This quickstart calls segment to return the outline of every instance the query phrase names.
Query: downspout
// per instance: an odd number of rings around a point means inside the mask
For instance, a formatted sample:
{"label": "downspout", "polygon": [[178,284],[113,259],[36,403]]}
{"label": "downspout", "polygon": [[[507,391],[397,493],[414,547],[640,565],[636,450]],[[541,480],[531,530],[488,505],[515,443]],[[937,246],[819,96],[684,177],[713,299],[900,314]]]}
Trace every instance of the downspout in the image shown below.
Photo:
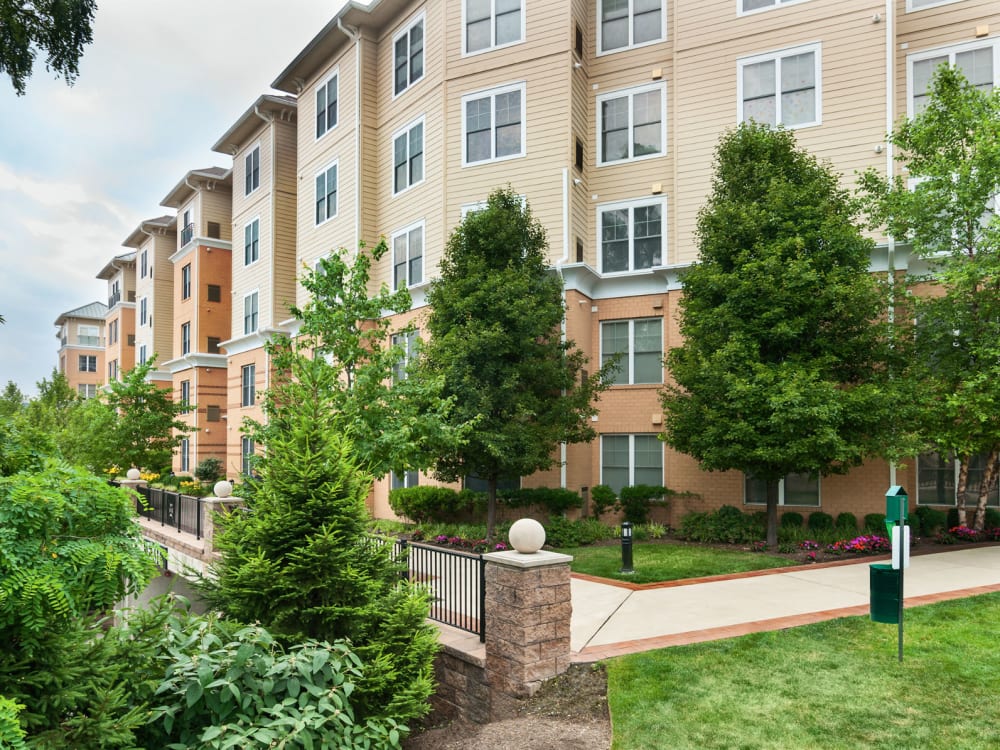
{"label": "downspout", "polygon": [[[894,30],[895,24],[894,12],[895,8],[894,0],[886,0],[885,4],[886,88],[886,133],[891,134],[894,126],[895,82],[894,76],[895,46]],[[893,283],[895,279],[895,240],[891,232],[887,234],[887,271],[889,283]],[[887,179],[892,179],[894,167],[894,145],[890,137],[887,137],[885,150]],[[897,467],[895,461],[891,461],[889,468],[889,486],[897,486]],[[888,312],[890,326],[894,321],[894,304],[891,297]]]}
{"label": "downspout", "polygon": [[337,17],[337,27],[355,43],[355,148],[354,152],[355,160],[355,193],[354,197],[355,209],[355,231],[353,252],[357,253],[360,245],[361,237],[361,115],[362,108],[361,103],[361,35],[359,29],[343,23],[342,18]]}
{"label": "downspout", "polygon": [[[562,296],[564,311],[561,321],[561,341],[565,343],[567,336],[567,325],[566,321],[567,301],[565,282],[562,267],[568,260],[569,254],[569,186],[570,174],[568,166],[562,169],[562,220],[563,228],[562,235],[563,253],[556,263],[556,270],[562,282]],[[560,442],[560,488],[567,489],[567,442]]]}

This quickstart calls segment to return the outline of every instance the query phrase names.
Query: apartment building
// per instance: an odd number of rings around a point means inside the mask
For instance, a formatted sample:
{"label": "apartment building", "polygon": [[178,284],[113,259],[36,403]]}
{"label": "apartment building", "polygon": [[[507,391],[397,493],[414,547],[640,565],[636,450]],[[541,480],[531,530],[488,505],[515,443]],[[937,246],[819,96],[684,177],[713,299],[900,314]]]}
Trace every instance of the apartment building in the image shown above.
{"label": "apartment building", "polygon": [[[663,354],[677,343],[678,272],[697,259],[695,220],[710,186],[714,148],[721,133],[747,117],[793,128],[801,145],[834,165],[849,185],[863,168],[895,169],[884,136],[897,119],[920,108],[933,67],[942,62],[956,64],[983,89],[1000,84],[1000,6],[985,0],[891,0],[881,3],[809,0],[731,0],[622,2],[618,0],[482,3],[475,0],[380,0],[365,6],[348,3],[278,75],[272,86],[299,99],[297,253],[300,268],[336,248],[387,238],[392,249],[374,281],[411,289],[414,310],[399,320],[419,319],[449,232],[496,187],[508,184],[527,199],[548,233],[551,265],[566,281],[567,333],[596,365],[619,352],[625,364],[614,386],[601,399],[596,442],[562,449],[560,468],[522,480],[525,485],[560,485],[584,492],[595,484],[661,483],[694,494],[679,510],[763,502],[753,482],[737,472],[709,474],[656,440],[663,421],[658,393],[664,382]],[[883,491],[892,483],[918,488],[917,502],[948,502],[947,492],[921,498],[919,489],[931,486],[915,460],[903,468],[874,462],[839,478],[787,477],[781,488],[781,504],[797,510],[866,513],[883,509]],[[908,269],[906,247],[880,237],[871,270]],[[389,485],[428,480],[410,473],[377,486],[373,510],[386,516]]]}
{"label": "apartment building", "polygon": [[196,429],[183,439],[173,461],[173,470],[178,473],[191,473],[204,458],[226,459],[226,425],[227,362],[219,347],[221,342],[230,338],[231,314],[231,236],[232,174],[230,169],[211,167],[189,171],[167,194],[160,205],[176,210],[176,240],[173,253],[169,256],[172,290],[171,352],[159,367],[170,374],[174,400],[189,406],[179,419]]}
{"label": "apartment building", "polygon": [[231,156],[233,185],[231,236],[237,238],[236,252],[232,253],[231,337],[219,344],[227,356],[228,374],[226,471],[232,476],[249,473],[249,458],[257,451],[252,439],[241,430],[244,419],[263,420],[258,394],[267,387],[270,364],[263,344],[276,333],[286,332],[296,294],[296,203],[297,101],[293,97],[265,95],[258,98],[212,147],[214,151]]}
{"label": "apartment building", "polygon": [[172,388],[172,375],[163,368],[163,363],[173,357],[173,266],[169,258],[177,251],[176,216],[161,216],[140,222],[121,244],[135,251],[135,365],[142,365],[156,357],[156,363],[148,379],[164,388]]}
{"label": "apartment building", "polygon": [[108,309],[105,321],[106,341],[105,361],[107,368],[105,383],[120,380],[125,372],[133,368],[135,361],[135,310],[136,304],[135,251],[113,257],[98,274],[97,278],[106,281],[108,286]]}
{"label": "apartment building", "polygon": [[70,387],[84,398],[93,398],[104,381],[105,347],[105,321],[109,308],[102,302],[96,301],[62,313],[53,324],[59,329],[56,335],[60,342],[58,353],[58,371],[65,376]]}

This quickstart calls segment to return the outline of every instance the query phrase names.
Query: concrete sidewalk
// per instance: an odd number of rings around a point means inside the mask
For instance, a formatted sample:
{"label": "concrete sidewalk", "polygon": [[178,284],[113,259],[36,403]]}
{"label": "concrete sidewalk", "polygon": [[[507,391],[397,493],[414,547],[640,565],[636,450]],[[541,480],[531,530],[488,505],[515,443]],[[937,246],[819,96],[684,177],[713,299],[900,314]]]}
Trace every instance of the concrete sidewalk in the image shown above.
{"label": "concrete sidewalk", "polygon": [[[869,564],[886,559],[882,557],[679,582],[641,586],[613,583],[574,575],[572,582],[573,613],[571,627],[572,660],[585,663],[629,653],[796,626],[846,616],[869,614]],[[1000,546],[985,546],[914,556],[904,576],[904,598],[906,607],[1000,590]]]}

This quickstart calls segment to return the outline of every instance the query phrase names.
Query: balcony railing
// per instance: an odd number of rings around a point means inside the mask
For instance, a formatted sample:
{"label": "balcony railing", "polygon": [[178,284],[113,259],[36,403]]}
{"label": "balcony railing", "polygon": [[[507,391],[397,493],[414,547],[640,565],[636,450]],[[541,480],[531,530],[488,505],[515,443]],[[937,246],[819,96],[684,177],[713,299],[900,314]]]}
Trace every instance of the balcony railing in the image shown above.
{"label": "balcony railing", "polygon": [[112,308],[121,302],[121,296],[120,292],[116,292],[109,296],[108,301],[108,307]]}
{"label": "balcony railing", "polygon": [[97,336],[84,336],[82,335],[77,337],[77,344],[81,346],[102,346],[102,339]]}
{"label": "balcony railing", "polygon": [[189,243],[193,239],[194,233],[194,226],[193,222],[188,224],[182,229],[181,236],[181,247],[183,247]]}

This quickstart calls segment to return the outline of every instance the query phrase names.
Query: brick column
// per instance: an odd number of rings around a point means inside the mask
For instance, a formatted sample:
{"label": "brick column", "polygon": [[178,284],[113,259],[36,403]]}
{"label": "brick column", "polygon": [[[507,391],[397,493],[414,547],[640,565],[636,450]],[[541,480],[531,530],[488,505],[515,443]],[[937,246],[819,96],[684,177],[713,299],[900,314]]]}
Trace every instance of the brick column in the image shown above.
{"label": "brick column", "polygon": [[491,712],[494,719],[509,716],[517,701],[531,696],[545,680],[563,673],[570,664],[570,623],[572,610],[570,584],[570,556],[546,551],[525,554],[510,551],[486,554],[486,677],[492,693]]}

